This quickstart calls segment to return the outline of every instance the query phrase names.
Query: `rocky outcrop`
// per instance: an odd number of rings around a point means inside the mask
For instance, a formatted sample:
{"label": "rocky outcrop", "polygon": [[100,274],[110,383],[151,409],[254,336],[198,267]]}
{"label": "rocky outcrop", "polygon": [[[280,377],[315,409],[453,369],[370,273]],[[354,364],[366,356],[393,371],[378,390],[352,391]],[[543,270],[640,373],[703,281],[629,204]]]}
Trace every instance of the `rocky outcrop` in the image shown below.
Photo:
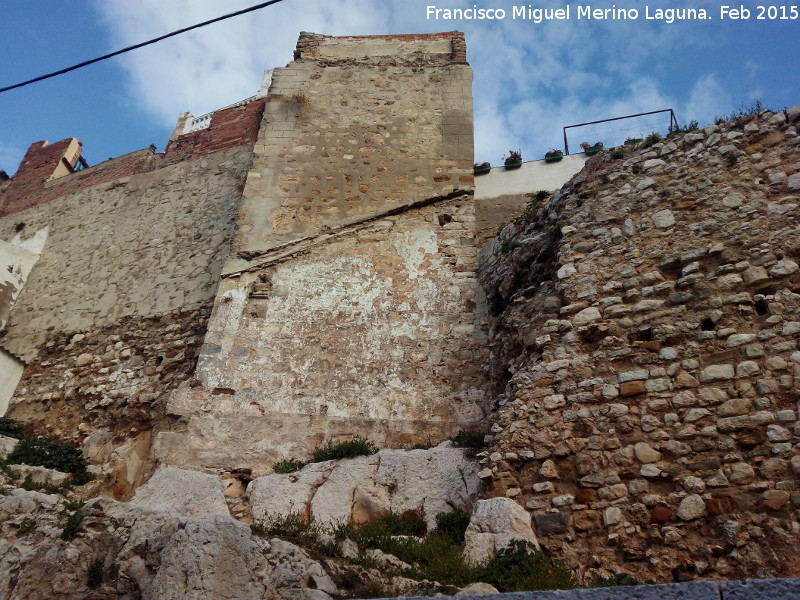
{"label": "rocky outcrop", "polygon": [[480,485],[475,461],[470,458],[467,450],[452,447],[451,442],[445,442],[430,450],[383,450],[374,455],[344,460],[310,464],[293,474],[275,474],[255,479],[247,486],[254,520],[258,522],[270,516],[298,513],[309,516],[322,523],[363,522],[391,513],[401,513],[408,510],[420,510],[431,530],[435,525],[435,518],[438,513],[451,511],[455,508],[469,509],[477,497]]}
{"label": "rocky outcrop", "polygon": [[594,158],[532,218],[507,225],[481,258],[481,278],[492,308],[492,369],[499,398],[492,428],[493,448],[482,456],[483,475],[493,486],[492,494],[511,497],[531,511],[541,545],[574,566],[628,572],[640,579],[670,580],[703,577],[783,576],[797,574],[800,430],[797,426],[800,374],[800,248],[798,232],[800,145],[797,108],[710,126],[634,150],[606,151]]}
{"label": "rocky outcrop", "polygon": [[74,540],[62,540],[64,523],[62,498],[18,489],[0,499],[0,597],[9,598],[78,600],[91,597],[165,600],[183,598],[289,599],[328,600],[337,588],[321,563],[293,544],[276,539],[268,540],[253,535],[248,526],[222,515],[209,515],[195,518],[183,516],[174,511],[159,511],[106,499],[94,499],[73,513],[81,517],[82,523]]}
{"label": "rocky outcrop", "polygon": [[155,510],[175,510],[182,515],[190,516],[221,515],[230,516],[224,496],[223,483],[218,476],[163,465],[156,471],[148,482],[137,489],[131,501],[132,505]]}
{"label": "rocky outcrop", "polygon": [[474,564],[479,564],[493,558],[498,551],[509,546],[511,540],[520,540],[528,542],[539,549],[539,543],[531,527],[531,516],[525,509],[511,499],[498,497],[487,500],[478,501],[465,534],[464,556],[466,560]]}

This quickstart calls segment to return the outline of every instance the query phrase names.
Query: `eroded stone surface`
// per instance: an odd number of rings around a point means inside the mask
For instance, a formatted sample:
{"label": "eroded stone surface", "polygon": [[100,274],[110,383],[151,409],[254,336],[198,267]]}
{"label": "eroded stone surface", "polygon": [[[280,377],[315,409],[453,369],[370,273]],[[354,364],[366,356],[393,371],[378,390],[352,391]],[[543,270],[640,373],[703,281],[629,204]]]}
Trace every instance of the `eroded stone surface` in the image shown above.
{"label": "eroded stone surface", "polygon": [[392,513],[398,514],[408,510],[420,510],[430,529],[434,528],[436,514],[458,508],[469,509],[476,499],[480,484],[477,472],[477,462],[470,459],[466,450],[454,448],[447,442],[433,449],[405,451],[384,450],[375,455],[344,460],[310,464],[294,474],[274,474],[256,479],[249,484],[248,491],[254,519],[260,521],[271,515],[282,515],[292,513],[308,514],[324,524],[351,521],[362,522]]}

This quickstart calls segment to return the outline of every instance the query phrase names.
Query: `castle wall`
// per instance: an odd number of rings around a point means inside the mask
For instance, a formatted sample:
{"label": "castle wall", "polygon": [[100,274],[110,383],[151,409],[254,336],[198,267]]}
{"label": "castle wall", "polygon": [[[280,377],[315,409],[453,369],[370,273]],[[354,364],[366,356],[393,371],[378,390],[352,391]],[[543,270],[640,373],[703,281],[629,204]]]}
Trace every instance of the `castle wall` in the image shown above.
{"label": "castle wall", "polygon": [[167,409],[187,424],[185,429],[158,434],[155,456],[168,463],[222,470],[241,467],[265,474],[275,461],[290,456],[305,457],[315,446],[331,439],[365,435],[383,447],[439,441],[482,420],[486,397],[480,294],[476,286],[472,161],[471,70],[466,64],[461,33],[424,36],[328,37],[302,33],[293,64],[275,71],[242,201],[231,257],[227,262],[196,376],[202,385],[177,391]]}
{"label": "castle wall", "polygon": [[491,335],[492,365],[502,406],[492,419],[493,448],[480,456],[493,495],[512,497],[531,512],[541,544],[553,554],[582,570],[597,566],[609,572],[627,572],[639,580],[787,576],[798,574],[800,483],[800,350],[800,244],[798,240],[799,149],[797,131],[800,106],[784,111],[706,127],[643,149],[627,149],[621,161],[599,154],[538,213],[506,227],[482,255],[481,277],[494,313]]}
{"label": "castle wall", "polygon": [[[263,105],[261,100],[213,113],[210,128],[173,139],[163,155],[144,149],[56,179],[43,181],[39,174],[49,169],[45,161],[60,144],[31,147],[28,158],[3,191],[0,239],[12,239],[19,223],[26,223],[21,235],[48,227],[50,232],[39,259],[17,297],[0,345],[27,363],[7,415],[25,421],[37,431],[78,441],[95,434],[108,431],[117,446],[138,435],[147,437],[161,415],[160,407],[171,390],[192,374],[224,260],[228,256],[235,217]],[[116,493],[125,496],[147,467],[146,461],[138,472],[123,474]],[[120,460],[122,472],[130,469]],[[3,384],[13,389],[14,381]]]}
{"label": "castle wall", "polygon": [[[298,43],[297,60],[284,69],[275,69],[252,166],[243,195],[242,210],[234,241],[235,253],[224,269],[227,274],[251,267],[257,256],[272,249],[334,229],[461,190],[472,190],[472,131],[471,70],[464,62],[461,33],[428,36],[335,38],[304,34]],[[237,256],[240,251],[248,254],[247,261]]]}
{"label": "castle wall", "polygon": [[154,450],[157,458],[169,463],[217,470],[250,469],[257,475],[268,473],[275,461],[288,457],[306,457],[311,450],[329,440],[364,435],[383,448],[435,442],[475,426],[485,418],[487,352],[480,317],[483,301],[475,282],[474,210],[471,196],[467,195],[410,212],[356,226],[329,240],[302,248],[299,253],[232,280],[223,280],[195,374],[203,386],[182,388],[172,395],[167,411],[188,422],[187,430],[160,433]]}

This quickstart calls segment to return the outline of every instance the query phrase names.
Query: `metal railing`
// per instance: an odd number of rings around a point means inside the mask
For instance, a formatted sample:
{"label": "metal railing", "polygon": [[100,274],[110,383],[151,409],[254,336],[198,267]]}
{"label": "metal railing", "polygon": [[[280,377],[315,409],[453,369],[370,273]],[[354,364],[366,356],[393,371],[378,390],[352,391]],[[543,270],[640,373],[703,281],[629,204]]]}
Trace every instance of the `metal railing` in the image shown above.
{"label": "metal railing", "polygon": [[563,132],[565,149],[565,154],[570,155],[569,151],[567,135],[567,129],[572,128],[603,123],[606,122],[614,121],[668,112],[670,113],[670,120],[669,131],[671,132],[678,127],[678,122],[673,109],[671,108],[659,110],[635,114],[589,122],[566,126],[563,128]]}

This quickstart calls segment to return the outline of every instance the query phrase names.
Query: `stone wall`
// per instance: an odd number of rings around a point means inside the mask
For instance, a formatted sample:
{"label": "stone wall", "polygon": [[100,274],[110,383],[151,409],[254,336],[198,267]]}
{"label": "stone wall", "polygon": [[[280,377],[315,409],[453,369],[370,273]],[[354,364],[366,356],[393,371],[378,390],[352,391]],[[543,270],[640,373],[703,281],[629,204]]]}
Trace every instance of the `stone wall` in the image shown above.
{"label": "stone wall", "polygon": [[223,280],[196,374],[203,386],[185,387],[173,395],[167,410],[189,423],[184,430],[160,433],[156,449],[157,457],[167,463],[223,470],[248,468],[260,475],[269,472],[271,463],[286,457],[306,457],[312,449],[328,440],[364,435],[383,448],[439,441],[484,420],[487,351],[481,318],[483,302],[475,281],[474,213],[470,195],[396,215],[370,221],[323,240],[291,249],[297,254],[280,258],[238,278]]}
{"label": "stone wall", "polygon": [[[149,475],[150,432],[162,425],[164,404],[170,392],[193,373],[224,259],[228,256],[235,217],[264,101],[257,101],[213,113],[209,129],[173,139],[164,155],[146,149],[55,179],[43,179],[41,173],[51,170],[42,151],[60,144],[40,147],[36,143],[3,193],[0,238],[24,245],[32,241],[21,239],[30,231],[49,232],[38,260],[17,297],[1,342],[11,361],[17,355],[26,365],[7,416],[25,421],[30,430],[86,444],[87,454],[105,469],[105,482],[117,497],[125,497]],[[2,396],[10,396],[17,381],[4,377]]]}
{"label": "stone wall", "polygon": [[9,320],[3,346],[27,360],[33,359],[48,331],[77,331],[108,325],[125,316],[159,314],[182,308],[195,307],[214,297],[223,258],[228,254],[233,220],[245,173],[250,161],[250,148],[238,146],[197,159],[105,183],[39,204],[0,219],[0,237],[10,239],[18,222],[26,222],[26,229],[51,228],[44,251],[18,298],[17,307]]}
{"label": "stone wall", "polygon": [[453,46],[463,42],[463,34],[451,33],[394,40],[376,36],[334,38],[303,33],[298,43],[298,59],[283,69],[275,69],[254,154],[253,167],[247,178],[232,256],[224,271],[231,274],[250,267],[260,254],[280,246],[399,209],[464,190],[472,191],[472,71],[466,63],[453,61]]}
{"label": "stone wall", "polygon": [[797,192],[800,188],[800,138],[796,129],[800,107],[711,126],[630,153],[615,162],[607,151],[594,158],[531,220],[506,227],[483,256],[481,276],[494,311],[492,367],[501,405],[492,423],[493,448],[481,458],[495,494],[515,498],[532,512],[541,544],[576,567],[628,572],[639,579],[722,578],[797,574],[800,527],[800,430],[797,425],[800,375],[800,257]]}
{"label": "stone wall", "polygon": [[471,70],[463,61],[462,34],[331,38],[303,33],[292,65],[274,72],[237,225],[231,258],[227,261],[197,373],[200,386],[182,388],[172,396],[167,409],[179,425],[159,434],[154,451],[158,459],[170,464],[221,471],[246,469],[264,475],[278,459],[307,456],[314,447],[328,440],[365,436],[384,448],[440,441],[483,420],[486,397],[485,351],[481,319],[482,298],[476,284],[472,161]]}

